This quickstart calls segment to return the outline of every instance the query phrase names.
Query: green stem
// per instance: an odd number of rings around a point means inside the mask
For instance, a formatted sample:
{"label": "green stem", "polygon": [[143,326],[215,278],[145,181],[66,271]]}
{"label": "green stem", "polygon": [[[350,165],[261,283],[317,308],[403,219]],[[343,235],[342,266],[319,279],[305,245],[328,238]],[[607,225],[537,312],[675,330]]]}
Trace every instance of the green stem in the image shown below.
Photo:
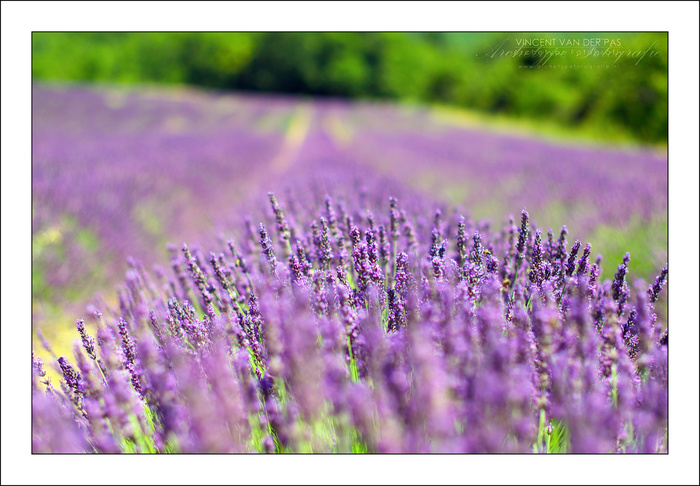
{"label": "green stem", "polygon": [[347,338],[349,357],[350,355],[350,370],[351,380],[354,382],[359,382],[359,373],[357,368],[357,364],[354,357],[352,350],[350,336],[348,336]]}
{"label": "green stem", "polygon": [[546,418],[544,409],[540,409],[540,417],[538,434],[537,445],[537,452],[541,452],[544,450],[545,430]]}
{"label": "green stem", "polygon": [[107,383],[107,379],[103,369],[99,362],[95,359],[95,363],[101,374],[103,378],[103,380],[105,384]]}

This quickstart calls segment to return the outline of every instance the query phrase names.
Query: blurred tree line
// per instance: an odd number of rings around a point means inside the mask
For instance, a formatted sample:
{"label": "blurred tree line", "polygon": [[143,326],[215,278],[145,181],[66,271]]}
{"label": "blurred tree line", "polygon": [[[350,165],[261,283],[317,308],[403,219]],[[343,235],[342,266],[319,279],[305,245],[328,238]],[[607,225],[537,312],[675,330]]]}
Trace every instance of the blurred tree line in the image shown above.
{"label": "blurred tree line", "polygon": [[[137,83],[189,84],[210,88],[381,99],[447,104],[497,115],[550,122],[604,133],[609,138],[622,138],[654,143],[667,140],[667,33],[544,34],[488,33],[211,33],[33,33],[33,79]],[[616,46],[585,46],[586,39],[610,39]],[[518,47],[525,42],[551,44],[539,49]],[[557,48],[571,39],[570,49]]]}

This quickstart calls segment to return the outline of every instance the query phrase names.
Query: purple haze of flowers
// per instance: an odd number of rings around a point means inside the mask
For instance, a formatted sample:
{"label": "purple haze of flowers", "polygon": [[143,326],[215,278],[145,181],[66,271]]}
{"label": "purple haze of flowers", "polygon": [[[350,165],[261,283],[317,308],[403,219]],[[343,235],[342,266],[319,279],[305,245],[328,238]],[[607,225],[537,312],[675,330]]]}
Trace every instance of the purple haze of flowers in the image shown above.
{"label": "purple haze of flowers", "polygon": [[[211,223],[201,215],[222,216],[230,204],[250,193],[251,181],[263,180],[284,141],[283,131],[257,129],[264,120],[282,120],[292,112],[293,102],[263,98],[253,99],[198,95],[193,92],[150,94],[136,91],[104,90],[89,88],[36,86],[33,91],[33,232],[37,235],[34,257],[45,284],[34,298],[62,301],[63,289],[90,290],[95,281],[109,282],[126,270],[126,257],[133,251],[149,265],[161,259],[164,239],[172,234],[184,239],[197,237]],[[242,181],[232,191],[231,181]],[[211,207],[222,208],[212,213]]]}
{"label": "purple haze of flowers", "polygon": [[[121,294],[120,306],[99,322],[96,348],[80,322],[76,366],[63,357],[57,361],[63,375],[60,391],[34,379],[34,451],[39,452],[135,451],[140,452],[543,452],[549,450],[579,452],[662,452],[666,450],[667,385],[666,344],[654,334],[665,324],[655,322],[651,306],[662,290],[667,267],[652,286],[626,286],[627,256],[614,281],[599,282],[600,262],[589,265],[590,244],[577,261],[578,244],[567,253],[564,229],[559,244],[551,235],[546,243],[524,210],[517,238],[511,225],[498,230],[443,207],[437,215],[433,203],[392,181],[379,178],[356,185],[340,166],[306,185],[292,179],[284,198],[274,196],[251,209],[251,220],[260,223],[257,235],[244,220],[221,240],[223,248],[205,253],[194,247],[173,252],[172,272],[150,274],[135,262]],[[33,360],[38,379],[44,365]],[[265,228],[279,230],[273,241]]]}

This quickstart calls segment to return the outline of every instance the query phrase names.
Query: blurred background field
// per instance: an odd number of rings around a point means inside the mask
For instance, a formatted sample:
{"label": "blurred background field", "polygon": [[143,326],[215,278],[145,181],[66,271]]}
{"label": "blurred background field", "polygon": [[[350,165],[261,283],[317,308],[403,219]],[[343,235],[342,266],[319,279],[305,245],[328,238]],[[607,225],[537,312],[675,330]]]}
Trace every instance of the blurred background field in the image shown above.
{"label": "blurred background field", "polygon": [[[569,228],[569,242],[580,239],[603,256],[603,277],[611,278],[626,251],[631,252],[631,278],[653,279],[667,260],[667,79],[666,34],[622,34],[272,33],[34,33],[33,46],[33,320],[60,352],[67,351],[74,337],[74,323],[90,302],[114,303],[130,257],[168,268],[167,244],[195,243],[206,249],[245,209],[247,201],[298,177],[307,177],[337,163],[359,165],[368,179],[376,173],[389,176],[444,203],[454,204],[473,218],[488,219],[497,227],[525,207],[540,228]],[[556,44],[593,38],[618,40],[620,52],[604,58],[605,46],[585,57],[576,50],[550,58],[551,49],[505,56],[525,40],[549,39]],[[665,321],[665,303],[659,303],[659,318]]]}
{"label": "blurred background field", "polygon": [[[333,33],[35,33],[33,37],[33,79],[190,85],[218,89],[286,93],[304,95],[397,100],[450,105],[506,117],[547,123],[551,127],[575,127],[578,131],[606,139],[664,143],[667,136],[667,35],[663,33],[528,33]],[[528,45],[545,44],[540,50],[522,47]]]}

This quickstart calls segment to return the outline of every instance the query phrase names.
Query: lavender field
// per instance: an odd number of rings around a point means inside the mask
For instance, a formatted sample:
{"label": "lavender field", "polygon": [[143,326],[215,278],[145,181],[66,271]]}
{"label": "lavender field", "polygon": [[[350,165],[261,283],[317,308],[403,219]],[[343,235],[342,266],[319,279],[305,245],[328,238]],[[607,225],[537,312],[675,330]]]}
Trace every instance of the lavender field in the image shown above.
{"label": "lavender field", "polygon": [[667,448],[667,344],[666,299],[667,163],[665,151],[650,148],[605,146],[489,130],[445,110],[392,104],[205,92],[187,89],[124,89],[36,84],[33,93],[33,315],[34,327],[33,452],[666,452]]}

